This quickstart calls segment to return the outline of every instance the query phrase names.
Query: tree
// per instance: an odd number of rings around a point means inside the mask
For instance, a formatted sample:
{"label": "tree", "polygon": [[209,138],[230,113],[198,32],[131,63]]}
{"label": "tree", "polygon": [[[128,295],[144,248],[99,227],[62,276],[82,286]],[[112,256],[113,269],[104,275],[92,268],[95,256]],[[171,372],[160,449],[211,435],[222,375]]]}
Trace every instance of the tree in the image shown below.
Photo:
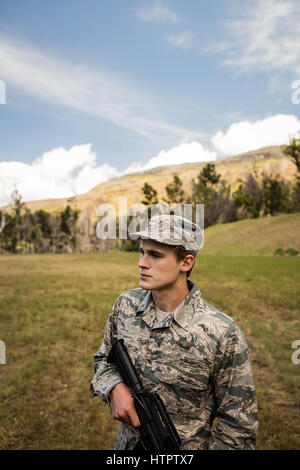
{"label": "tree", "polygon": [[241,183],[238,188],[233,194],[233,198],[235,202],[236,207],[241,208],[243,211],[242,218],[256,218],[260,217],[263,205],[263,192],[258,180],[252,174],[248,174],[246,181],[239,179],[238,181]]}
{"label": "tree", "polygon": [[194,179],[192,181],[192,192],[191,199],[194,204],[200,203],[201,204],[205,204],[205,209],[207,208],[217,193],[214,187],[218,183],[220,179],[220,175],[216,175],[215,165],[209,163],[199,172],[196,183]]}
{"label": "tree", "polygon": [[273,216],[278,214],[282,212],[291,212],[289,197],[289,192],[290,192],[288,184],[277,175],[275,178],[271,175],[263,174],[262,187],[263,197],[262,195],[263,209],[263,215],[269,215]]}
{"label": "tree", "polygon": [[216,169],[214,164],[207,163],[201,171],[198,177],[200,183],[206,186],[206,188],[209,184],[213,185],[217,184],[220,180],[221,175],[216,173]]}
{"label": "tree", "polygon": [[39,210],[34,213],[34,220],[35,218],[37,224],[39,224],[42,232],[43,237],[48,238],[50,238],[52,233],[52,229],[49,221],[50,219],[50,213],[47,212],[43,210]]}
{"label": "tree", "polygon": [[255,218],[268,215],[276,215],[282,212],[292,212],[292,206],[290,198],[290,185],[281,179],[279,175],[274,176],[263,173],[259,176],[255,170],[254,174],[249,174],[246,181],[239,180],[241,183],[238,188],[233,194],[236,207],[242,208],[242,216],[246,217]]}
{"label": "tree", "polygon": [[10,214],[6,213],[5,215],[5,219],[6,223],[3,229],[1,236],[1,242],[2,248],[6,251],[14,253],[16,253],[17,241],[17,233],[16,229],[15,218]]}
{"label": "tree", "polygon": [[197,180],[198,181],[192,180],[192,191],[190,196],[186,200],[187,203],[192,203],[194,207],[197,204],[204,204],[204,226],[205,228],[216,223],[236,220],[236,209],[231,197],[230,190],[230,186],[227,186],[225,181],[220,179],[221,175],[216,173],[216,169],[214,164],[208,163],[202,169],[198,175]]}
{"label": "tree", "polygon": [[15,229],[15,234],[16,240],[15,251],[21,240],[21,238],[20,233],[22,229],[22,210],[26,204],[22,202],[22,197],[16,188],[12,193],[11,198],[13,206],[12,210],[14,215]]}
{"label": "tree", "polygon": [[41,231],[41,224],[37,223],[32,229],[31,234],[31,238],[34,244],[34,250],[35,252],[39,252],[40,245]]}
{"label": "tree", "polygon": [[65,209],[60,212],[60,230],[62,233],[60,237],[59,246],[60,250],[65,248],[68,250],[70,249],[68,245],[71,241],[73,251],[76,247],[76,241],[77,243],[76,234],[77,230],[76,229],[76,224],[79,214],[79,210],[71,208],[68,204]]}
{"label": "tree", "polygon": [[146,206],[150,206],[153,204],[157,204],[158,202],[157,196],[157,192],[151,185],[146,182],[145,183],[142,189],[143,192],[145,197],[145,200],[142,201],[142,204],[145,204]]}
{"label": "tree", "polygon": [[2,231],[3,231],[6,224],[6,221],[5,212],[0,211],[0,254],[2,250]]}
{"label": "tree", "polygon": [[291,199],[292,211],[300,211],[300,138],[295,138],[295,137],[290,140],[290,144],[285,147],[283,152],[291,158],[293,162],[296,166],[298,173],[296,177],[296,182],[293,188]]}
{"label": "tree", "polygon": [[[284,147],[283,153],[290,157],[293,162],[296,166],[298,172],[300,173],[300,138],[295,138],[295,137],[290,140],[290,144]],[[298,176],[297,176],[298,180],[300,177]]]}
{"label": "tree", "polygon": [[223,223],[232,222],[238,220],[238,210],[231,195],[231,189],[230,185],[227,185],[225,181],[222,180],[216,192],[214,197],[211,201],[208,207],[205,207],[204,216],[204,226],[207,227],[214,224],[219,223]]}
{"label": "tree", "polygon": [[173,180],[173,182],[169,183],[165,188],[167,193],[167,197],[163,199],[170,204],[170,203],[174,203],[178,204],[183,203],[184,199],[184,192],[182,189],[183,182],[182,181],[177,175],[174,175]]}

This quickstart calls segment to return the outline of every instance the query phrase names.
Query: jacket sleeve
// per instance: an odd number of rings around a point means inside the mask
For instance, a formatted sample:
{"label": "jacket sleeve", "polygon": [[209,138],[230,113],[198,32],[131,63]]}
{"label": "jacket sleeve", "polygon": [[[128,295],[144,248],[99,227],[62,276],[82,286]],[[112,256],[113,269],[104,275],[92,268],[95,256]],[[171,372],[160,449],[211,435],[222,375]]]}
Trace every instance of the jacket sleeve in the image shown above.
{"label": "jacket sleeve", "polygon": [[220,340],[216,356],[213,380],[216,410],[217,424],[212,431],[209,443],[209,449],[214,450],[231,449],[254,450],[256,446],[258,422],[256,396],[248,348],[243,332],[238,328],[236,324],[232,324],[227,331],[226,335]]}
{"label": "jacket sleeve", "polygon": [[116,366],[107,362],[107,357],[114,341],[117,340],[117,334],[116,323],[121,301],[121,296],[119,296],[115,302],[115,303],[107,321],[105,329],[103,342],[94,357],[94,373],[95,373],[90,385],[90,391],[93,396],[98,396],[107,403],[109,403],[108,397],[111,390],[119,383],[123,381],[121,376],[118,372]]}

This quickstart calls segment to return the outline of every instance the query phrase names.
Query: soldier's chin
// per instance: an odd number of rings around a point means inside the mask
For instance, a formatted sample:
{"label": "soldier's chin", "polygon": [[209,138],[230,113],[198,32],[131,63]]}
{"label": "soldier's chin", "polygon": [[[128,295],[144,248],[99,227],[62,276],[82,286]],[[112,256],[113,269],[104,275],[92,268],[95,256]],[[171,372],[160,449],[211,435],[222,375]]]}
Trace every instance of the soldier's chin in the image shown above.
{"label": "soldier's chin", "polygon": [[151,284],[150,280],[151,280],[150,276],[149,278],[140,278],[140,287],[147,286],[148,289],[150,284]]}

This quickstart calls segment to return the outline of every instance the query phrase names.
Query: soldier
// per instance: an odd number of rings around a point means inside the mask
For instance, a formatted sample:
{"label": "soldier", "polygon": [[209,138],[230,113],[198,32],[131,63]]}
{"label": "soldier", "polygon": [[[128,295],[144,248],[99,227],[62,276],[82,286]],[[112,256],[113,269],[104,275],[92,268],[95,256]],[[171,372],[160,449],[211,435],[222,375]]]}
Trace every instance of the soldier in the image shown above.
{"label": "soldier", "polygon": [[107,322],[103,343],[94,357],[95,374],[91,383],[91,393],[98,396],[110,405],[113,418],[121,422],[116,442],[115,449],[139,449],[137,426],[141,425],[135,409],[131,391],[123,382],[115,366],[107,363],[107,357],[113,343],[118,339],[123,338],[134,365],[144,387],[158,393],[164,402],[182,441],[181,449],[199,450],[204,449],[255,449],[257,432],[257,406],[248,348],[243,332],[231,318],[207,303],[202,297],[197,285],[189,279],[199,247],[199,226],[176,215],[157,215],[152,217],[146,230],[129,235],[140,238],[140,257],[139,261],[140,287],[126,291],[117,298]]}

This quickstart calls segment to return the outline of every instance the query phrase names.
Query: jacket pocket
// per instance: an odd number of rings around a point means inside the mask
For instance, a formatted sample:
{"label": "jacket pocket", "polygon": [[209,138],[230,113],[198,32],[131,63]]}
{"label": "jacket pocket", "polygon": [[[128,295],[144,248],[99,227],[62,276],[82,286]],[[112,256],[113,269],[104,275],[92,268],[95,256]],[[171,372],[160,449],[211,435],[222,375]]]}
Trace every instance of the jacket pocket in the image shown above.
{"label": "jacket pocket", "polygon": [[186,356],[178,356],[176,357],[167,355],[161,360],[155,360],[152,364],[153,369],[159,383],[159,392],[172,413],[180,420],[184,420],[188,417],[191,419],[198,419],[206,403],[206,398],[209,391],[209,381],[210,371],[202,362],[194,357]]}
{"label": "jacket pocket", "polygon": [[210,367],[203,361],[194,357],[186,355],[177,355],[176,357],[166,354],[160,359],[154,360],[152,365],[156,376],[158,377],[160,381],[186,389],[202,391],[206,390],[210,374]]}

